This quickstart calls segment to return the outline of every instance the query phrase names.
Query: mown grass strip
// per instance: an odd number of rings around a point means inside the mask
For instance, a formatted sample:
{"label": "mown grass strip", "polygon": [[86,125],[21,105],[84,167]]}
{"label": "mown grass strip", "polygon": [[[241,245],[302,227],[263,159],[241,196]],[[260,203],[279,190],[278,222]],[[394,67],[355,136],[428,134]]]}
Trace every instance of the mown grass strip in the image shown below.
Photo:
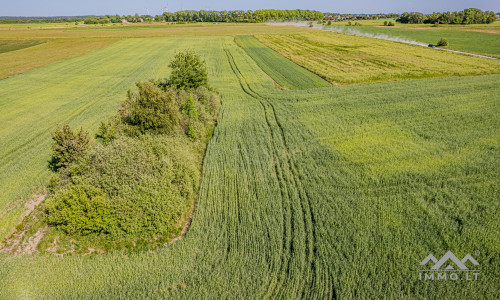
{"label": "mown grass strip", "polygon": [[0,54],[8,52],[22,49],[30,47],[44,43],[47,41],[39,40],[0,40]]}
{"label": "mown grass strip", "polygon": [[299,66],[261,43],[253,36],[235,36],[235,42],[258,64],[260,68],[274,80],[279,86],[290,89],[304,89],[329,86],[328,82],[327,82],[315,74]]}

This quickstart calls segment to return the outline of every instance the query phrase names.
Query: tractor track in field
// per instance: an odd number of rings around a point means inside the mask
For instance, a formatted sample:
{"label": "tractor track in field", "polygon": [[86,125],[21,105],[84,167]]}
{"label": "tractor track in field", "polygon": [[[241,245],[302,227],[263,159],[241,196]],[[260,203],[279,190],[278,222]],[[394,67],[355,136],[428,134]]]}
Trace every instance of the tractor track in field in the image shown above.
{"label": "tractor track in field", "polygon": [[[225,49],[225,51],[229,64],[239,83],[243,91],[252,98],[258,101],[262,108],[264,113],[268,129],[273,150],[273,158],[275,165],[276,176],[280,182],[285,183],[281,190],[283,206],[292,213],[287,217],[284,216],[283,237],[283,253],[281,258],[282,264],[279,272],[285,277],[290,278],[292,273],[294,252],[299,249],[295,245],[294,237],[302,233],[301,237],[305,240],[304,254],[305,258],[305,263],[302,267],[301,284],[302,289],[298,291],[301,298],[308,297],[304,294],[306,286],[312,286],[314,281],[316,246],[316,235],[314,225],[314,216],[312,212],[310,200],[306,193],[298,176],[296,166],[289,151],[284,130],[276,113],[275,107],[270,100],[253,90],[239,69],[229,49]],[[270,286],[265,297],[270,297],[278,295],[282,296],[276,286]],[[300,207],[294,210],[292,202],[294,198],[298,200]],[[304,228],[303,233],[294,228],[301,226]],[[302,224],[297,225],[293,223],[298,218]],[[289,182],[292,184],[285,184]]]}

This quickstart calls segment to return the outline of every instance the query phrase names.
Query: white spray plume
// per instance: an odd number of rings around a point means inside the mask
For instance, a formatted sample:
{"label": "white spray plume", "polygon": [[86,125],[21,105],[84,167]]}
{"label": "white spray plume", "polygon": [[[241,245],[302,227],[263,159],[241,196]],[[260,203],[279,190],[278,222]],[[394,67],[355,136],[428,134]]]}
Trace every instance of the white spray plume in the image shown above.
{"label": "white spray plume", "polygon": [[[378,33],[369,33],[363,32],[354,26],[339,26],[337,25],[329,26],[317,24],[313,23],[313,28],[340,33],[343,33],[358,36],[362,36],[379,39],[392,41],[410,44],[422,46],[427,46],[427,44],[399,37],[390,36],[386,34]],[[302,27],[310,27],[311,22],[268,22],[268,24],[273,25],[288,25]]]}

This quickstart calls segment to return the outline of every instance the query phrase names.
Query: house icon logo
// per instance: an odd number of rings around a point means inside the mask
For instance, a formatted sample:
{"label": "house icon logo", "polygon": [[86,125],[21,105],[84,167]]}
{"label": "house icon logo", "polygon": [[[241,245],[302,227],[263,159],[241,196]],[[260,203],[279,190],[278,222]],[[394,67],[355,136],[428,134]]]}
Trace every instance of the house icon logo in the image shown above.
{"label": "house icon logo", "polygon": [[[419,280],[478,280],[479,271],[477,267],[480,264],[468,253],[461,261],[456,255],[450,251],[448,251],[438,260],[433,254],[429,254],[420,264],[420,266],[426,266],[424,270],[419,270]],[[470,270],[468,266],[474,266],[474,268]],[[426,265],[432,265],[430,268]],[[431,261],[434,265],[430,264]]]}
{"label": "house icon logo", "polygon": [[[438,261],[431,253],[419,264],[422,265],[426,265],[430,260],[436,264],[430,270],[439,270],[442,266],[446,264],[450,261],[457,267],[461,270],[469,270],[465,264],[466,262],[470,262],[474,265],[480,265],[469,253],[460,261],[450,250]],[[445,268],[445,270],[454,270],[454,268],[450,263]]]}

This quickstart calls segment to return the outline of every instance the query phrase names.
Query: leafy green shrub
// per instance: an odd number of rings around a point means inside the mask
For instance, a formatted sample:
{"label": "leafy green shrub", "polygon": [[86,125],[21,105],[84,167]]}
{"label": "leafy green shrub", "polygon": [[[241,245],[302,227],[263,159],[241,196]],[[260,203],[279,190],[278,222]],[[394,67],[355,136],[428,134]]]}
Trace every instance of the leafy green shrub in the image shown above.
{"label": "leafy green shrub", "polygon": [[388,26],[388,21],[384,21],[383,25],[386,26]]}
{"label": "leafy green shrub", "polygon": [[186,100],[185,105],[184,103],[183,113],[188,117],[187,122],[188,126],[185,132],[188,137],[192,140],[197,138],[198,137],[197,130],[195,129],[198,122],[198,112],[196,108],[194,98],[190,95],[189,95]]}
{"label": "leafy green shrub", "polygon": [[101,122],[98,131],[96,135],[96,139],[104,143],[107,143],[113,140],[117,135],[116,129],[111,122]]}
{"label": "leafy green shrub", "polygon": [[186,51],[177,53],[173,61],[168,66],[172,68],[172,72],[168,81],[168,85],[178,88],[188,89],[195,88],[202,86],[208,86],[208,75],[205,61],[193,51],[188,50]]}
{"label": "leafy green shrub", "polygon": [[74,132],[67,123],[61,128],[57,126],[55,131],[52,135],[53,142],[52,145],[52,156],[49,162],[49,166],[52,170],[56,171],[67,166],[79,157],[89,148],[90,144],[89,134],[81,128],[79,132]]}
{"label": "leafy green shrub", "polygon": [[137,126],[141,133],[152,131],[163,133],[172,133],[179,122],[179,109],[175,104],[176,94],[170,91],[163,91],[157,86],[150,82],[139,82],[137,85],[139,92],[130,95],[121,108],[121,116],[123,121],[130,125]]}
{"label": "leafy green shrub", "polygon": [[195,127],[193,123],[194,122],[189,122],[189,124],[186,130],[186,134],[189,138],[194,139],[196,139],[198,135],[196,133]]}
{"label": "leafy green shrub", "polygon": [[332,24],[331,20],[329,20],[327,24],[327,26],[331,26]]}
{"label": "leafy green shrub", "polygon": [[77,234],[86,235],[92,233],[111,233],[116,223],[116,216],[110,205],[107,201],[104,192],[98,188],[93,187],[89,185],[75,185],[58,192],[51,198],[46,201],[44,208],[46,212],[48,224],[55,226],[70,234]]}
{"label": "leafy green shrub", "polygon": [[[210,114],[212,118],[215,118],[220,106],[220,98],[218,94],[213,92],[209,90],[205,87],[199,87],[192,92],[197,101],[196,102],[203,106],[203,110]],[[199,113],[201,108],[197,108]]]}
{"label": "leafy green shrub", "polygon": [[391,21],[389,23],[388,21],[388,26],[395,26],[395,23]]}
{"label": "leafy green shrub", "polygon": [[448,46],[448,41],[446,40],[448,39],[442,38],[438,41],[437,46]]}
{"label": "leafy green shrub", "polygon": [[198,112],[195,106],[194,100],[192,96],[190,94],[187,98],[183,108],[183,112],[191,119],[197,119],[198,117]]}
{"label": "leafy green shrub", "polygon": [[86,153],[84,158],[70,167],[70,179],[73,185],[87,185],[96,187],[103,191],[111,201],[111,207],[114,212],[114,218],[109,220],[110,232],[114,235],[128,235],[148,237],[170,233],[175,230],[179,219],[187,213],[198,189],[199,172],[196,162],[201,159],[194,152],[190,143],[186,143],[185,137],[173,137],[162,135],[146,135],[135,137],[120,136],[107,144],[98,144]]}

